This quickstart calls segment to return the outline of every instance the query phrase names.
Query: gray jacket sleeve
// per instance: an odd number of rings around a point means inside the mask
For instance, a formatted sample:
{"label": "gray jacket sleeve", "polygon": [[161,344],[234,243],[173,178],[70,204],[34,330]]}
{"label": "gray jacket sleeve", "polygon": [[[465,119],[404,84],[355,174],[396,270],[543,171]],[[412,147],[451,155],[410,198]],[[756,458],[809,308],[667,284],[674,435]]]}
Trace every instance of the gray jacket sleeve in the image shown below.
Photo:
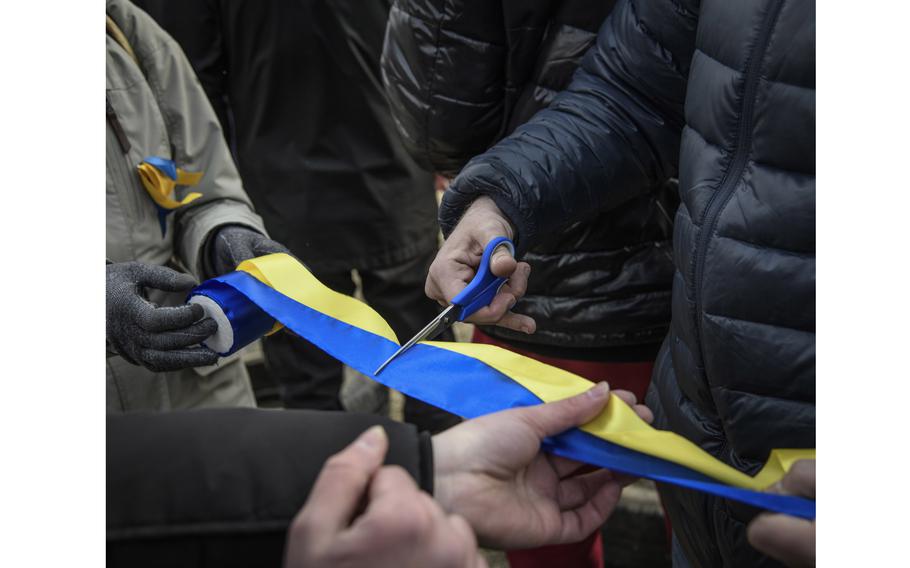
{"label": "gray jacket sleeve", "polygon": [[207,239],[214,229],[224,225],[243,225],[266,235],[262,220],[254,211],[251,201],[245,192],[221,130],[218,119],[201,85],[179,45],[146,14],[128,2],[120,0],[108,0],[107,11],[116,20],[133,46],[146,79],[156,98],[172,146],[173,158],[184,170],[204,172],[201,182],[192,190],[202,193],[202,197],[175,211],[175,252],[183,264],[198,278],[203,278],[202,250]]}

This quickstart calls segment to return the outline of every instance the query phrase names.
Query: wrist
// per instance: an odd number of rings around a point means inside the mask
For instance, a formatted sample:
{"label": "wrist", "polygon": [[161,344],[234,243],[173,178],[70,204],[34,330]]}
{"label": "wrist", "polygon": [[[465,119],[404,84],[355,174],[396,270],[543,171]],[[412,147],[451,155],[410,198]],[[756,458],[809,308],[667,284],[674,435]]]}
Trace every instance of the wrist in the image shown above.
{"label": "wrist", "polygon": [[476,218],[479,226],[491,233],[507,237],[514,241],[516,233],[515,228],[509,219],[502,211],[491,197],[483,195],[473,201],[465,213],[465,217],[469,217]]}
{"label": "wrist", "polygon": [[433,456],[433,497],[447,513],[454,513],[452,505],[454,501],[452,480],[455,470],[451,453],[451,446],[444,432],[431,437],[431,441]]}

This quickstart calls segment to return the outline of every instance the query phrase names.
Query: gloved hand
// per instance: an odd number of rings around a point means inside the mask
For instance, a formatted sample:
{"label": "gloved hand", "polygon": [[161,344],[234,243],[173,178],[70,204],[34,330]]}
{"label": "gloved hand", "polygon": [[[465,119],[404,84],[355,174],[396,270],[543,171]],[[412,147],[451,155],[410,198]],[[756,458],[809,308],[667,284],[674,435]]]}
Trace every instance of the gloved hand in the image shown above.
{"label": "gloved hand", "polygon": [[196,283],[193,277],[166,267],[137,262],[107,264],[106,281],[106,335],[109,348],[131,363],[141,365],[156,372],[211,365],[218,361],[218,354],[199,344],[217,330],[217,323],[210,318],[205,318],[202,306],[195,304],[176,307],[158,307],[144,297],[144,287],[171,292],[188,292]]}
{"label": "gloved hand", "polygon": [[248,259],[273,253],[289,253],[288,249],[282,245],[249,228],[238,225],[228,225],[219,229],[210,240],[208,248],[210,265],[210,276],[218,276],[235,270],[238,264]]}

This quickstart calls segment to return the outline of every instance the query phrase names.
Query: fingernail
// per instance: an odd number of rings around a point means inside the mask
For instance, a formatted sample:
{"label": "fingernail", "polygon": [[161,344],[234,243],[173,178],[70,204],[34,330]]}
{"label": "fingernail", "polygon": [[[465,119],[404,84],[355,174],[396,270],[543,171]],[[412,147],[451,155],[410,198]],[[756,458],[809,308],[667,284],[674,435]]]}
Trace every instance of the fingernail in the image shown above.
{"label": "fingernail", "polygon": [[587,391],[587,395],[596,400],[600,400],[607,397],[609,393],[609,386],[607,382],[603,381],[602,382],[598,382],[595,386]]}
{"label": "fingernail", "polygon": [[517,301],[518,300],[514,299],[510,302],[508,309],[510,312],[515,305],[516,305]]}
{"label": "fingernail", "polygon": [[380,425],[375,425],[364,432],[357,441],[357,444],[373,452],[381,446],[386,436],[385,430]]}

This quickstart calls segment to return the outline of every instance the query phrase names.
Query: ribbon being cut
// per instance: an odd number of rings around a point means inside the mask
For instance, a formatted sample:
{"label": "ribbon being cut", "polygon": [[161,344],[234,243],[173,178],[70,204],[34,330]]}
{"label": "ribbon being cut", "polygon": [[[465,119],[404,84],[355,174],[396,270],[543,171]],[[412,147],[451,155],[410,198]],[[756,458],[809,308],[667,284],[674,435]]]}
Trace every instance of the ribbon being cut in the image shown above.
{"label": "ribbon being cut", "polygon": [[[510,408],[560,400],[588,390],[592,384],[582,377],[492,345],[429,341],[419,343],[376,376],[375,368],[399,348],[399,341],[385,320],[369,306],[354,298],[334,292],[318,281],[303,265],[289,255],[273,254],[244,262],[233,272],[204,282],[192,291],[188,301],[201,304],[218,325],[218,332],[205,344],[221,355],[228,355],[266,334],[285,326],[343,363],[393,389],[468,419]],[[815,518],[815,502],[799,497],[768,493],[762,491],[781,479],[795,460],[815,458],[815,449],[773,449],[765,466],[753,477],[721,462],[682,436],[652,428],[614,395],[603,412],[591,422],[545,441],[545,451],[619,472],[702,491],[762,508],[805,518]]]}

